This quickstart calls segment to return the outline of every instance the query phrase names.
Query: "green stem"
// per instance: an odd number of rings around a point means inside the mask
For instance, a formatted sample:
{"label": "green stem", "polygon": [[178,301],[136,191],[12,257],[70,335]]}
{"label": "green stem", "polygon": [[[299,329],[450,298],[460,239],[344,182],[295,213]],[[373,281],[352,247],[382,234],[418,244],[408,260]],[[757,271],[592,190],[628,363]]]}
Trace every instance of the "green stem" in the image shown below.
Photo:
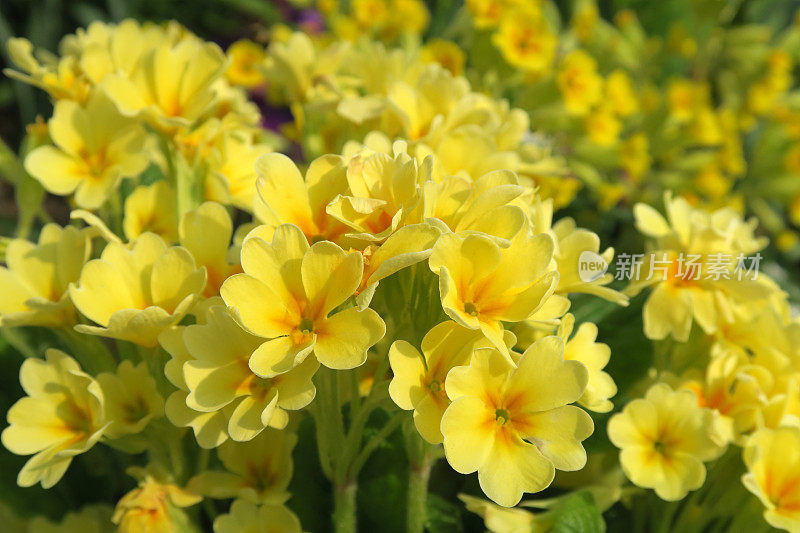
{"label": "green stem", "polygon": [[407,412],[402,411],[395,414],[380,431],[376,434],[367,442],[353,462],[351,470],[351,476],[356,477],[373,451],[400,426]]}
{"label": "green stem", "polygon": [[423,439],[418,433],[411,417],[406,417],[403,427],[403,432],[405,447],[409,463],[408,484],[406,508],[407,525],[405,530],[409,533],[423,533],[427,517],[427,505],[428,483],[432,466],[440,455],[435,447]]}
{"label": "green stem", "polygon": [[355,533],[356,529],[356,503],[357,483],[354,481],[347,481],[341,484],[336,484],[334,492],[334,500],[333,523],[335,533]]}
{"label": "green stem", "polygon": [[407,524],[406,532],[410,533],[423,533],[427,517],[427,502],[428,486],[432,464],[432,461],[426,458],[421,464],[409,464],[408,488],[406,508]]}

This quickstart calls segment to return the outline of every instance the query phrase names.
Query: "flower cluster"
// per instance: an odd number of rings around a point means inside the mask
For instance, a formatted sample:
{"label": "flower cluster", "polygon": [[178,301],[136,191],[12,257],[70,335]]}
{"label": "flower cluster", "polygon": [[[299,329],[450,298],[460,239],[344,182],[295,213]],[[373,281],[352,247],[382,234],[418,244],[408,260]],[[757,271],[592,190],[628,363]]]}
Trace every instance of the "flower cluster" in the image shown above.
{"label": "flower cluster", "polygon": [[[748,26],[716,33],[701,43],[674,25],[663,42],[650,39],[632,12],[619,12],[613,24],[600,19],[594,0],[578,0],[566,25],[550,1],[470,0],[452,13],[419,0],[319,1],[315,12],[282,8],[296,27],[276,23],[256,41],[239,39],[224,50],[178,23],[96,22],[63,39],[57,54],[37,50],[24,38],[8,40],[9,76],[44,90],[53,102],[52,118],[31,128],[18,160],[8,157],[23,178],[49,192],[70,216],[55,223],[46,213],[23,213],[39,230],[35,243],[22,223],[17,238],[0,240],[0,330],[25,357],[18,371],[23,395],[8,408],[1,444],[13,454],[29,457],[17,477],[18,486],[50,488],[102,463],[109,483],[106,505],[71,509],[58,526],[39,516],[25,526],[142,531],[299,531],[332,526],[337,533],[356,531],[360,480],[388,448],[401,465],[384,477],[408,476],[403,512],[409,533],[421,533],[434,517],[427,487],[441,458],[466,509],[481,516],[491,531],[548,530],[556,526],[602,532],[604,515],[630,517],[644,531],[662,516],[677,531],[698,531],[750,523],[703,505],[729,497],[777,528],[800,529],[800,324],[791,312],[788,276],[770,254],[763,272],[742,271],[740,258],[769,251],[757,218],[744,218],[744,208],[769,213],[770,189],[747,196],[762,159],[745,159],[744,142],[780,144],[790,173],[797,134],[792,68],[800,40],[797,23],[773,39]],[[617,253],[608,240],[645,259],[626,280],[603,268],[587,277],[582,264],[609,265]],[[662,80],[651,72],[677,55],[681,65]],[[743,66],[724,53],[757,43]],[[717,276],[701,276],[688,258],[713,265]],[[519,503],[525,493],[542,493],[539,499]],[[454,17],[445,39],[440,25]],[[795,196],[796,186],[774,185]]]}

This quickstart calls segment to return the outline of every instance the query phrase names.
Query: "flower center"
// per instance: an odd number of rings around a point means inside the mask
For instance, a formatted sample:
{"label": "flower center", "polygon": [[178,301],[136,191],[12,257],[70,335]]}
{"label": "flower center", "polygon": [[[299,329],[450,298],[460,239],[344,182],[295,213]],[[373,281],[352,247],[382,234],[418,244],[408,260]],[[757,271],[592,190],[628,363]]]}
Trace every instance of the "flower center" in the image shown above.
{"label": "flower center", "polygon": [[304,318],[297,327],[299,331],[306,335],[311,334],[314,330],[314,323],[312,319]]}
{"label": "flower center", "polygon": [[474,303],[470,302],[466,302],[464,305],[464,312],[472,316],[477,316],[478,314],[478,310]]}
{"label": "flower center", "polygon": [[503,425],[510,420],[510,415],[506,409],[498,408],[495,412],[495,420],[498,425]]}
{"label": "flower center", "polygon": [[433,393],[437,393],[441,391],[442,389],[441,383],[437,380],[432,380],[428,385],[429,390],[433,392]]}

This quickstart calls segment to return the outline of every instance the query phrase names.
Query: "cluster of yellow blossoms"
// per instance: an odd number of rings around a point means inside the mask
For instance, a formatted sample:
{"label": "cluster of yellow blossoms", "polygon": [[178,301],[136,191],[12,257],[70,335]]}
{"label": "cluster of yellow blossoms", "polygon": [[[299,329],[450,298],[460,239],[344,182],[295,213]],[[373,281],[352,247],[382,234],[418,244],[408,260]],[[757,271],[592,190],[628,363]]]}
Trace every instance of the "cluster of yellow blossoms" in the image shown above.
{"label": "cluster of yellow blossoms", "polygon": [[[130,477],[113,510],[88,506],[64,517],[61,526],[144,531],[303,531],[292,497],[294,455],[303,434],[315,440],[319,468],[330,483],[334,531],[355,531],[358,476],[374,452],[400,430],[408,462],[407,526],[410,532],[423,532],[430,467],[442,456],[457,473],[472,474],[489,501],[463,494],[461,500],[494,531],[547,530],[576,504],[600,512],[642,497],[644,488],[671,502],[699,489],[729,447],[743,447],[744,487],[762,501],[767,522],[792,531],[800,528],[800,332],[783,289],[763,272],[742,266],[768,244],[733,207],[706,210],[667,192],[665,217],[647,203],[634,206],[635,227],[651,242],[620,293],[606,268],[616,254],[596,233],[554,213],[571,202],[599,156],[638,182],[652,166],[649,135],[633,127],[656,108],[622,68],[601,76],[596,58],[576,44],[560,55],[552,5],[470,0],[464,13],[530,85],[512,104],[474,88],[493,87],[492,79],[467,80],[459,46],[432,40],[422,48],[389,46],[426,29],[430,14],[419,0],[355,0],[346,4],[319,2],[334,33],[313,35],[275,27],[268,48],[240,40],[225,52],[177,24],[96,23],[62,40],[58,56],[38,52],[23,38],[8,41],[9,54],[18,69],[6,73],[45,90],[55,102],[46,137],[24,155],[24,171],[71,205],[71,225],[45,224],[36,241],[9,239],[0,271],[0,328],[31,327],[54,348],[28,354],[18,376],[25,395],[9,409],[1,443],[14,454],[30,456],[17,477],[20,487],[57,485],[77,457],[97,447],[126,457]],[[668,141],[691,132],[717,170],[741,159],[735,113],[712,107],[703,84],[676,79],[670,86],[665,148],[679,166],[686,146]],[[657,355],[649,375],[619,395],[609,347],[597,308],[612,314],[645,291],[642,329]],[[570,32],[589,51],[593,40],[639,36],[631,16],[614,28],[599,21],[592,3],[580,2]],[[271,104],[289,107],[293,119],[276,134],[264,129],[249,90],[263,90]],[[788,67],[776,55],[758,90],[784,92],[792,82]],[[583,128],[573,154],[563,158],[556,138],[530,131]],[[583,442],[593,435],[611,440],[605,451],[587,452]],[[553,497],[506,509],[553,485]],[[704,518],[687,511],[674,524],[695,527]],[[647,353],[613,353],[613,359],[647,357]],[[587,277],[586,263],[604,266]],[[767,97],[750,94],[750,108]]]}
{"label": "cluster of yellow blossoms", "polygon": [[745,207],[757,212],[782,249],[797,255],[800,217],[800,136],[795,67],[800,60],[800,18],[772,29],[764,24],[731,24],[740,7],[722,2],[701,2],[669,24],[665,35],[650,35],[632,10],[617,11],[611,22],[602,19],[596,0],[576,0],[567,11],[550,0],[468,0],[449,34],[451,48],[436,45],[442,57],[461,53],[456,63],[473,65],[478,86],[487,92],[508,97],[512,103],[528,112],[536,129],[559,140],[556,153],[565,155],[567,165],[592,191],[603,209],[632,201],[657,202],[664,190],[674,190],[697,202]]}

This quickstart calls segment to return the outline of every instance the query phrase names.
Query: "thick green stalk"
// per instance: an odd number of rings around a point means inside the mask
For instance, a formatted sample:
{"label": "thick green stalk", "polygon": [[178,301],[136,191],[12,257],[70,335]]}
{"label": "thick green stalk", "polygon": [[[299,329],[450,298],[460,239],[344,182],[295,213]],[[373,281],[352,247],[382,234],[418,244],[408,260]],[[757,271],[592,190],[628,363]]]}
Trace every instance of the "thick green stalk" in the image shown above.
{"label": "thick green stalk", "polygon": [[409,462],[408,484],[406,508],[406,532],[411,533],[423,533],[427,518],[427,503],[428,485],[432,466],[438,456],[435,452],[435,448],[421,437],[414,426],[413,421],[409,416],[403,428],[403,433],[406,451]]}
{"label": "thick green stalk", "polygon": [[335,533],[355,533],[356,529],[356,501],[357,483],[350,481],[345,481],[344,483],[335,485],[334,496],[333,524]]}
{"label": "thick green stalk", "polygon": [[423,533],[427,517],[427,502],[428,486],[432,462],[426,459],[420,464],[410,464],[409,468],[406,517],[407,515],[407,526],[406,531],[409,533]]}

